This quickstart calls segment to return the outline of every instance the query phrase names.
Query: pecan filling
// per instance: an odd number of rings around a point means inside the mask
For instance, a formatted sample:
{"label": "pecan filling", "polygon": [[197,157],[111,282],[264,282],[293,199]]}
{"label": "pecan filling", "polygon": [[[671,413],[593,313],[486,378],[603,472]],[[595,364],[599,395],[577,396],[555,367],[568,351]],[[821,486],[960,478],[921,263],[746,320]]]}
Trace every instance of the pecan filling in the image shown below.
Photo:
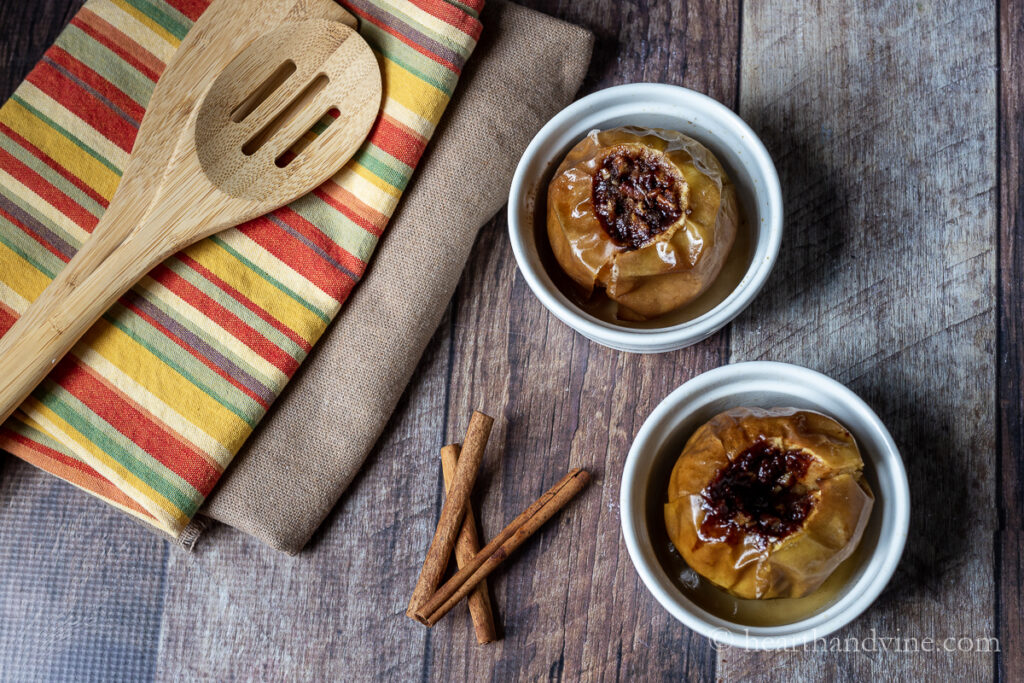
{"label": "pecan filling", "polygon": [[645,245],[675,222],[682,213],[680,183],[666,162],[653,155],[628,148],[620,148],[606,155],[593,177],[592,196],[595,212],[602,227],[616,244],[635,250]]}
{"label": "pecan filling", "polygon": [[743,536],[752,535],[761,546],[781,540],[798,529],[814,507],[815,498],[799,481],[807,472],[812,457],[800,451],[783,451],[762,439],[740,454],[721,470],[701,493],[706,514],[700,528],[700,536],[706,540],[723,540],[733,544],[739,543]]}

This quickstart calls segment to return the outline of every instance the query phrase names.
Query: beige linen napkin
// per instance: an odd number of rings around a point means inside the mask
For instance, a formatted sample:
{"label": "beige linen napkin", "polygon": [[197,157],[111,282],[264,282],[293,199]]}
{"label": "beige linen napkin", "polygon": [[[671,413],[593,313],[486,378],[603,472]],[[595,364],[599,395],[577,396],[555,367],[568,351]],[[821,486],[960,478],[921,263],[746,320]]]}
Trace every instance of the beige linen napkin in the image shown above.
{"label": "beige linen napkin", "polygon": [[[436,328],[455,289],[479,229],[503,206],[517,160],[537,129],[574,98],[589,64],[594,37],[588,31],[502,0],[489,0],[483,13],[484,34],[420,167],[382,239],[370,270],[296,376],[206,502],[202,513],[254,536],[277,549],[294,554],[301,550],[353,479],[381,433]],[[193,544],[202,526],[195,523],[182,540]]]}

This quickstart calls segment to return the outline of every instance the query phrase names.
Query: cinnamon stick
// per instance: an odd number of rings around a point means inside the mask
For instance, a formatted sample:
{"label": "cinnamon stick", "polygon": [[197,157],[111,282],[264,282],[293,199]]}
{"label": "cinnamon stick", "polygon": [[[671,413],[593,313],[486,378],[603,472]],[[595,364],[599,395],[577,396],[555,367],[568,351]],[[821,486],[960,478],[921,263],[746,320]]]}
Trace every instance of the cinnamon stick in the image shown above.
{"label": "cinnamon stick", "polygon": [[458,462],[449,494],[445,500],[435,532],[407,610],[407,615],[414,618],[416,612],[437,588],[450,559],[462,522],[472,488],[476,478],[493,422],[492,418],[475,410],[468,427],[461,456]]}
{"label": "cinnamon stick", "polygon": [[495,569],[510,554],[585,487],[589,481],[589,473],[580,469],[574,469],[532,504],[507,526],[450,579],[430,597],[422,607],[414,612],[414,618],[428,626],[433,625]]}
{"label": "cinnamon stick", "polygon": [[[478,643],[483,644],[497,640],[495,624],[486,581],[481,581],[468,596],[468,605]],[[479,541],[477,527],[471,506],[467,505],[460,532],[454,549],[457,566],[460,568],[467,564],[479,550]],[[450,489],[461,450],[457,443],[441,448],[441,457],[442,469],[446,490]]]}

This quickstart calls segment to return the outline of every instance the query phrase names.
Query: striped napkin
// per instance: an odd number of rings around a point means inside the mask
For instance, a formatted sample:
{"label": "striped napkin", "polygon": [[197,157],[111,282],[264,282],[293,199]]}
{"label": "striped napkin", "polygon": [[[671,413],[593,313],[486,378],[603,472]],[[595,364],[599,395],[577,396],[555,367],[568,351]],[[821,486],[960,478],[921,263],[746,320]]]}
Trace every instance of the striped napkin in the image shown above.
{"label": "striped napkin", "polygon": [[[477,17],[484,0],[347,0],[340,3],[360,19],[360,33],[377,53],[382,69],[385,102],[368,140],[343,170],[311,194],[278,211],[197,243],[164,262],[117,302],[0,430],[0,447],[176,537],[182,532],[231,460],[339,310],[361,275],[446,105],[482,28]],[[114,192],[154,85],[169,58],[210,0],[89,0],[0,111],[0,335],[7,330],[89,236]]]}

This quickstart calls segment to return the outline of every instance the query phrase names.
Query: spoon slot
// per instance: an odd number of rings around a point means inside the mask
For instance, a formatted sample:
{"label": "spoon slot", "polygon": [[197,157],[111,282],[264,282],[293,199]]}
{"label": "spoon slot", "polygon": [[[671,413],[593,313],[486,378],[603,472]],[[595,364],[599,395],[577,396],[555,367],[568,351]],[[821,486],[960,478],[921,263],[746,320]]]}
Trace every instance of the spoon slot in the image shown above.
{"label": "spoon slot", "polygon": [[238,123],[244,120],[272,94],[281,87],[284,83],[296,70],[296,65],[290,58],[278,67],[249,95],[232,110],[230,116],[231,122]]}
{"label": "spoon slot", "polygon": [[332,107],[306,131],[275,160],[275,163],[278,168],[284,168],[296,157],[318,136],[324,133],[329,126],[340,116],[340,112],[337,107]]}
{"label": "spoon slot", "polygon": [[250,156],[256,152],[280,130],[306,108],[316,95],[326,87],[329,81],[325,74],[321,73],[305,86],[298,96],[293,99],[265,126],[242,147],[243,155]]}

